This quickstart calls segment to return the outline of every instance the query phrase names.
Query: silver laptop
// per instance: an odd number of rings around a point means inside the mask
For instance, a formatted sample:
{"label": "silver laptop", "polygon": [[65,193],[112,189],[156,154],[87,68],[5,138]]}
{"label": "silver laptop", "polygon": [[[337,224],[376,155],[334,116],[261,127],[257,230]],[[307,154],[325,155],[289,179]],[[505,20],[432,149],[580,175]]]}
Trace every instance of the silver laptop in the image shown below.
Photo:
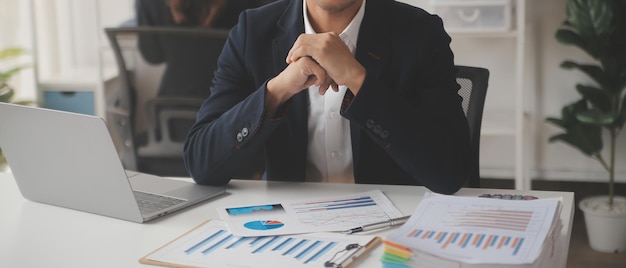
{"label": "silver laptop", "polygon": [[145,222],[200,202],[224,193],[226,188],[197,185],[191,182],[161,178],[156,176],[124,170],[104,120],[99,117],[87,115],[5,103],[0,103],[0,147],[7,159],[20,191],[25,198],[34,201],[136,222]]}

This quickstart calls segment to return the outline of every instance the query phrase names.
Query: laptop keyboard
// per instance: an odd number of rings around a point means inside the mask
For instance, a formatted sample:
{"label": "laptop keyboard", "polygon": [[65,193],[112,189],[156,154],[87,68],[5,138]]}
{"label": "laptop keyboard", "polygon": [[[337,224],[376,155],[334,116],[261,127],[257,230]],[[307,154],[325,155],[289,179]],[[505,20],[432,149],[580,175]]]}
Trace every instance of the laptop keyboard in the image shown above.
{"label": "laptop keyboard", "polygon": [[145,215],[164,209],[174,206],[183,202],[186,200],[164,196],[147,193],[144,192],[134,191],[134,194],[140,209],[141,213]]}

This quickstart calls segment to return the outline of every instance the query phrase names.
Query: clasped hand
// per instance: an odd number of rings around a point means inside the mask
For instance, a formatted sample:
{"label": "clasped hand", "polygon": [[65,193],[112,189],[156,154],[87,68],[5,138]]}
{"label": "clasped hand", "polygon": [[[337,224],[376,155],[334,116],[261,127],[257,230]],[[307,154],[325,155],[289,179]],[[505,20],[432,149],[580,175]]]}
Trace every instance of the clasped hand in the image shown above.
{"label": "clasped hand", "polygon": [[319,86],[319,93],[323,95],[331,87],[334,91],[338,91],[338,85],[345,85],[356,95],[362,84],[365,77],[365,69],[353,56],[349,49],[336,33],[324,33],[320,34],[301,34],[295,42],[287,56],[286,61],[289,65],[277,76],[272,79],[268,82],[268,92],[277,98],[278,104],[282,103],[295,94],[313,85]]}

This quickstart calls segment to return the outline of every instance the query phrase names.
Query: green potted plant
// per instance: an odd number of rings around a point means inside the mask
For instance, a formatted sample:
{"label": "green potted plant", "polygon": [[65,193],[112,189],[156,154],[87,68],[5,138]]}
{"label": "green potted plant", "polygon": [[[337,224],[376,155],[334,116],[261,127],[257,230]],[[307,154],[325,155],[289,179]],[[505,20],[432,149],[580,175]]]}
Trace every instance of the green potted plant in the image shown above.
{"label": "green potted plant", "polygon": [[[576,89],[580,96],[580,100],[562,107],[561,118],[547,118],[548,122],[562,128],[564,132],[551,136],[549,142],[561,141],[577,149],[584,154],[598,161],[608,173],[608,195],[585,198],[578,204],[584,214],[590,244],[593,249],[605,252],[621,252],[626,250],[626,198],[614,195],[614,187],[616,160],[617,140],[626,120],[626,39],[626,0],[566,0],[567,19],[556,33],[556,38],[561,44],[576,46],[594,59],[595,63],[577,63],[566,59],[560,66],[565,69],[575,69],[587,75],[595,83],[589,84],[577,84]],[[615,224],[615,228],[611,229],[611,224]],[[603,152],[604,146],[608,152]]]}
{"label": "green potted plant", "polygon": [[[21,101],[13,102],[13,98],[15,94],[15,89],[9,84],[9,80],[16,74],[20,72],[20,71],[27,66],[15,66],[7,69],[7,70],[1,68],[5,66],[0,65],[0,102],[14,103],[18,104],[27,105],[33,103],[30,101]],[[1,50],[0,51],[0,63],[13,59],[25,53],[25,50],[18,48],[6,48]],[[0,170],[5,167],[7,163],[5,158],[0,147]]]}

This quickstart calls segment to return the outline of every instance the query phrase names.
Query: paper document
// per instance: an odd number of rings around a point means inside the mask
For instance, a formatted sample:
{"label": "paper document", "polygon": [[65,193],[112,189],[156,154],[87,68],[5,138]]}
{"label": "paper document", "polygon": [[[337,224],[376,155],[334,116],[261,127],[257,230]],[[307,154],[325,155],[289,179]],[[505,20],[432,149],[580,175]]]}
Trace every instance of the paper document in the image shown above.
{"label": "paper document", "polygon": [[213,220],[204,223],[144,257],[140,259],[141,263],[154,265],[180,267],[323,267],[327,261],[335,262],[349,258],[357,258],[364,254],[380,241],[379,237],[368,235],[346,235],[334,233],[323,233],[287,236],[239,237],[230,233],[223,222],[218,220]]}
{"label": "paper document", "polygon": [[440,257],[467,263],[526,264],[534,262],[540,254],[548,233],[554,228],[555,217],[560,205],[560,199],[517,200],[506,200],[487,198],[448,196],[426,193],[410,219],[399,229],[386,238],[399,244]]}
{"label": "paper document", "polygon": [[380,190],[376,190],[362,193],[340,196],[295,200],[277,203],[249,205],[237,207],[224,207],[218,208],[218,214],[226,223],[232,233],[239,236],[255,236],[278,235],[332,231],[342,231],[366,224],[384,221],[402,216],[402,214]]}

